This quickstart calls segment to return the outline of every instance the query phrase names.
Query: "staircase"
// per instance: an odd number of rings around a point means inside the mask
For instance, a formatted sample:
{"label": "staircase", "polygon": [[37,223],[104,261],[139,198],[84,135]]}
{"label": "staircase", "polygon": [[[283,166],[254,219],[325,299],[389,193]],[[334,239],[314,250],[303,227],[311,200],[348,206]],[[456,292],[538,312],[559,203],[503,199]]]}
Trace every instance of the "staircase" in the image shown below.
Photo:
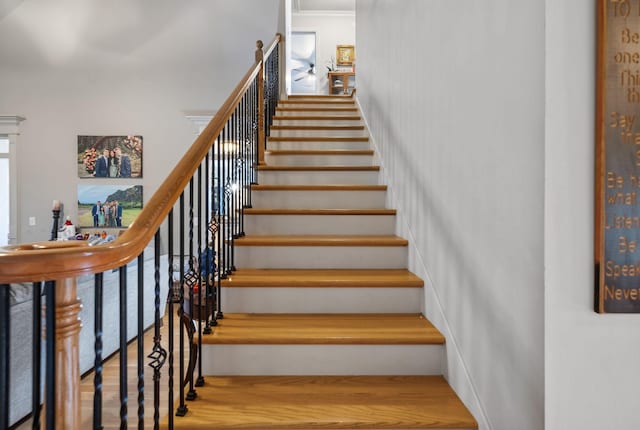
{"label": "staircase", "polygon": [[259,166],[259,184],[252,187],[253,207],[245,210],[245,236],[235,241],[235,266],[239,269],[224,281],[221,299],[225,315],[211,335],[203,335],[203,370],[206,385],[197,388],[198,398],[189,404],[187,416],[174,419],[175,428],[192,429],[475,429],[478,425],[442,376],[445,338],[421,313],[423,281],[407,270],[407,241],[395,235],[395,210],[385,207],[386,186],[378,184],[378,171],[366,129],[353,99],[347,96],[291,96],[279,103],[265,154],[266,165]]}

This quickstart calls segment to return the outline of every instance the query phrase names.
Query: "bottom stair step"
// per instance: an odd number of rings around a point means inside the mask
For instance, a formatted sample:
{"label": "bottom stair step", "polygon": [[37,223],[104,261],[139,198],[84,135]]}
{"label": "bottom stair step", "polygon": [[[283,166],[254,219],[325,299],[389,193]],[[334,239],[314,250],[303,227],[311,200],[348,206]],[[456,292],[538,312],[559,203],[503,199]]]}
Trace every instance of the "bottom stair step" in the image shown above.
{"label": "bottom stair step", "polygon": [[[477,429],[477,423],[444,379],[440,376],[243,376],[239,377],[205,377],[205,386],[197,388],[198,399],[188,403],[189,412],[183,417],[174,417],[174,429],[185,429],[342,429]],[[167,428],[166,417],[163,428]]]}

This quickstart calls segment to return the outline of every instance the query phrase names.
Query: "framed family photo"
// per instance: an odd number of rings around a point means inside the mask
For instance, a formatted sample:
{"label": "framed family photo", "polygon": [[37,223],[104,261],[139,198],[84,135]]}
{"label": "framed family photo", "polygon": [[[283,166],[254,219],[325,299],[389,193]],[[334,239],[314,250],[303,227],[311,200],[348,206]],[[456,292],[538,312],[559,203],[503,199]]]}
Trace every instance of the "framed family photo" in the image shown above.
{"label": "framed family photo", "polygon": [[112,228],[125,228],[129,226],[141,211],[143,206],[142,191],[142,185],[78,185],[78,227]]}
{"label": "framed family photo", "polygon": [[142,178],[143,137],[139,135],[113,136],[100,136],[78,135],[77,140],[77,169],[79,178]]}

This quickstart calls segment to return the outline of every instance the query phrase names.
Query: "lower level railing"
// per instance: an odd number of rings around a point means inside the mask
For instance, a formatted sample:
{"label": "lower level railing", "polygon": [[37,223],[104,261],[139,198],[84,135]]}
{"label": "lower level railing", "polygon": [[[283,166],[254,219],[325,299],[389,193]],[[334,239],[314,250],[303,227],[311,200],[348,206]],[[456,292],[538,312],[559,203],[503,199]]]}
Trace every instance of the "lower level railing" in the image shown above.
{"label": "lower level railing", "polygon": [[[244,234],[243,209],[251,205],[251,184],[257,181],[256,165],[260,163],[266,132],[279,92],[279,35],[250,69],[198,139],[148,203],[131,227],[118,237],[90,244],[83,241],[47,242],[0,248],[0,430],[17,426],[29,419],[33,428],[59,429],[102,428],[112,416],[103,413],[105,398],[104,359],[113,354],[119,356],[119,407],[118,420],[120,427],[159,428],[162,419],[168,428],[173,428],[175,420],[189,412],[188,402],[197,399],[197,387],[205,383],[202,368],[202,335],[209,333],[224,315],[220,292],[221,281],[234,270],[233,240]],[[93,398],[89,417],[81,407],[80,374],[93,374]],[[136,342],[136,362],[134,375],[129,373],[128,344]],[[151,345],[144,344],[146,330],[153,330]],[[153,390],[145,386],[145,375],[152,374]]]}

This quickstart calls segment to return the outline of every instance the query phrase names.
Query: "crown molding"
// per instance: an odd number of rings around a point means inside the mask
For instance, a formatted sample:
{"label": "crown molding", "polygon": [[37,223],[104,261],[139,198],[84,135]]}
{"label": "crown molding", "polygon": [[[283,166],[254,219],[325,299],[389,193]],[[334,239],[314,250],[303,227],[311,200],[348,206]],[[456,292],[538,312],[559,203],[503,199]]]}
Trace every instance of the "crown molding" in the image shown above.
{"label": "crown molding", "polygon": [[20,123],[26,119],[25,117],[17,115],[4,115],[0,114],[0,134],[18,134],[18,127]]}

